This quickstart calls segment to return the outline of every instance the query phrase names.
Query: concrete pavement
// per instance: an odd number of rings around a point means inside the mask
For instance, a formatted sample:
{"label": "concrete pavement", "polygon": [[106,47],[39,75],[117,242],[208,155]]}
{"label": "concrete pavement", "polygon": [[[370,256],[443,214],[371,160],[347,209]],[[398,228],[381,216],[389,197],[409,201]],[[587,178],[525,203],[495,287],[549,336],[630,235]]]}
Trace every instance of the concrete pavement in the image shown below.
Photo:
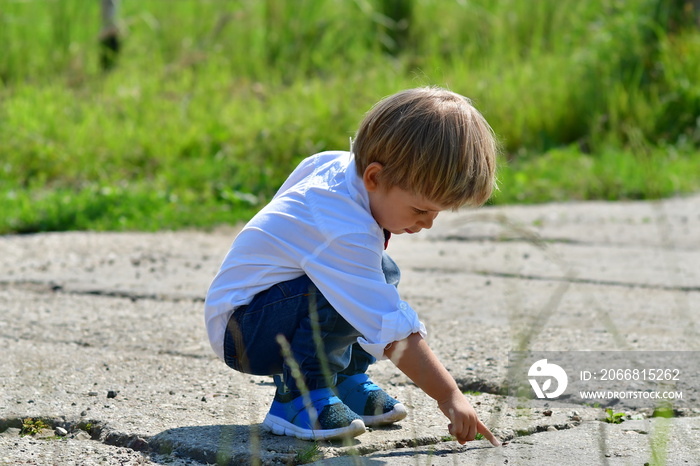
{"label": "concrete pavement", "polygon": [[[259,431],[274,389],[269,378],[243,375],[229,369],[213,355],[206,339],[202,314],[203,296],[232,240],[234,228],[207,232],[115,233],[64,233],[0,237],[0,464],[244,464],[248,463],[385,464],[700,464],[700,423],[696,389],[700,324],[700,195],[654,202],[580,203],[501,207],[441,214],[431,232],[392,238],[389,252],[403,269],[401,291],[428,326],[430,344],[465,391],[484,422],[508,444],[496,449],[483,440],[461,446],[447,437],[446,420],[431,401],[388,361],[371,368],[372,378],[409,407],[409,417],[392,427],[373,429],[348,443],[304,442]],[[672,403],[673,418],[652,417],[653,408],[636,408],[623,402],[612,407],[625,413],[622,424],[604,423],[606,402],[582,404],[570,398],[535,403],[506,396],[506,376],[514,370],[508,354],[523,349],[553,352],[650,351],[688,351],[679,385],[685,397]],[[42,419],[49,428],[34,436],[19,435],[26,418]],[[622,389],[623,383],[612,382],[606,388]]]}

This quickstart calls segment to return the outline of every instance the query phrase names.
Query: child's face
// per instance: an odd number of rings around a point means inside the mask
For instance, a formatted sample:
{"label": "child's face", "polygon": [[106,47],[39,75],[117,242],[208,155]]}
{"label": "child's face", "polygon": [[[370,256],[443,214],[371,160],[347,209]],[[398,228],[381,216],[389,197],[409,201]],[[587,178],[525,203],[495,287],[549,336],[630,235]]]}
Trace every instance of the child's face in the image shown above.
{"label": "child's face", "polygon": [[429,202],[418,196],[397,187],[393,187],[387,190],[380,190],[370,194],[370,206],[373,217],[383,228],[394,234],[408,233],[413,234],[432,227],[434,220],[442,208]]}
{"label": "child's face", "polygon": [[440,211],[445,210],[445,207],[436,204],[420,196],[397,187],[385,188],[378,183],[373,169],[371,164],[368,168],[363,179],[369,195],[371,213],[379,225],[393,234],[401,234],[406,233],[413,234],[432,227],[434,221]]}

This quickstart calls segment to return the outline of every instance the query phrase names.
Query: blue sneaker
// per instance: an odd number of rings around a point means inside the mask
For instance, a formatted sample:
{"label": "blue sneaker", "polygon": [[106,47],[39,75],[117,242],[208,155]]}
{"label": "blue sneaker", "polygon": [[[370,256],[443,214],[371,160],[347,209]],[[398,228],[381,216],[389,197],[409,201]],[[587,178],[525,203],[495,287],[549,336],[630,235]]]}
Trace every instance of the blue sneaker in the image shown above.
{"label": "blue sneaker", "polygon": [[394,423],[406,417],[407,411],[403,404],[390,396],[370,380],[366,374],[362,373],[347,377],[339,376],[336,390],[341,401],[347,405],[351,410],[360,415],[366,426],[373,426]]}
{"label": "blue sneaker", "polygon": [[360,417],[336,397],[330,388],[321,388],[293,398],[291,394],[281,394],[277,392],[269,412],[263,422],[262,428],[274,434],[294,436],[304,440],[323,440],[354,437],[365,432],[365,425]]}

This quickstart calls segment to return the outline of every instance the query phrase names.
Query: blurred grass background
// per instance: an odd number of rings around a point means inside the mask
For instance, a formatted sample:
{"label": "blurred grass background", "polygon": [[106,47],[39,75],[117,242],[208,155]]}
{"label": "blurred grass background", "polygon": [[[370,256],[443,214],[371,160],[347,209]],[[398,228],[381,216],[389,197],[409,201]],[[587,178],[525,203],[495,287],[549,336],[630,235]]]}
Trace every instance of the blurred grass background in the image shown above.
{"label": "blurred grass background", "polygon": [[471,98],[500,137],[503,149],[499,178],[500,189],[492,204],[594,199],[652,199],[700,190],[700,3],[695,0],[122,0],[119,11],[122,46],[111,71],[101,70],[99,53],[100,7],[98,0],[0,0],[0,233],[90,229],[98,230],[203,228],[248,219],[272,195],[299,161],[317,151],[346,148],[364,113],[380,98],[408,87],[440,84]]}

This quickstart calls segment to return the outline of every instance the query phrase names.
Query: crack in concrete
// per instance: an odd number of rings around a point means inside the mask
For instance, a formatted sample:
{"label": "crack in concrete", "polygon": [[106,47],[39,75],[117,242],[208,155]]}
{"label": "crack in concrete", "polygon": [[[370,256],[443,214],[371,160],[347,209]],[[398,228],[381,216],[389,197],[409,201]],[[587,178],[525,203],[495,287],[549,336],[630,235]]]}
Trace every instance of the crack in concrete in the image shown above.
{"label": "crack in concrete", "polygon": [[0,434],[11,428],[22,429],[26,419],[39,420],[43,422],[48,428],[54,430],[59,427],[68,432],[68,436],[74,435],[83,432],[90,436],[89,440],[98,441],[107,445],[123,448],[128,448],[135,451],[144,452],[151,451],[148,441],[143,437],[136,434],[128,434],[116,431],[111,429],[101,421],[97,420],[87,420],[83,419],[79,420],[72,420],[61,417],[23,416],[18,417],[0,418]]}
{"label": "crack in concrete", "polygon": [[503,236],[476,235],[472,236],[462,235],[447,235],[430,238],[430,241],[478,242],[497,243],[510,243],[547,244],[560,244],[576,246],[582,246],[603,247],[619,249],[630,249],[642,247],[650,247],[654,249],[658,249],[670,251],[697,251],[697,249],[692,247],[684,247],[665,242],[661,245],[656,245],[621,243],[594,241],[586,241],[568,238],[554,237],[544,238],[538,236],[535,240],[533,237]]}
{"label": "crack in concrete", "polygon": [[[569,276],[545,276],[504,272],[486,271],[483,270],[470,273],[479,276],[505,278],[511,278],[527,280],[565,282],[569,283],[613,286],[629,288],[639,288],[669,291],[692,292],[700,292],[700,286],[674,286],[658,284],[621,282],[610,280],[599,280],[583,278],[577,278]],[[412,267],[411,270],[423,273],[464,274],[464,270],[458,269],[431,267]]]}
{"label": "crack in concrete", "polygon": [[[110,428],[108,424],[98,420],[73,419],[31,416],[32,420],[40,420],[52,430],[60,427],[68,431],[68,438],[83,431],[90,436],[89,440],[120,448],[127,448],[145,455],[159,455],[172,456],[174,452],[180,458],[184,457],[195,461],[223,465],[236,465],[261,459],[262,452],[248,451],[232,455],[230,451],[221,450],[213,451],[202,446],[190,445],[178,442],[173,439],[156,436],[143,436],[138,434],[121,432]],[[326,452],[325,458],[336,456],[362,456],[374,453],[399,449],[436,445],[455,440],[447,435],[442,437],[434,436],[424,436],[404,439],[383,443],[334,447],[335,442],[317,442]],[[525,429],[521,429],[502,436],[501,440],[506,444],[516,438],[528,436],[536,433],[552,431],[552,427],[558,430],[570,429],[578,426],[582,422],[570,422],[535,426]],[[20,416],[8,418],[0,418],[0,434],[11,428],[21,429],[27,417]],[[301,450],[293,453],[275,452],[270,455],[276,460],[289,464],[301,464],[298,455]]]}
{"label": "crack in concrete", "polygon": [[503,278],[514,278],[527,280],[556,281],[585,284],[623,287],[632,288],[636,288],[651,289],[669,291],[694,292],[700,292],[700,286],[674,286],[658,284],[640,283],[632,283],[609,280],[599,280],[582,278],[568,277],[560,277],[544,276],[521,274],[502,272],[478,271],[477,275],[498,277]]}
{"label": "crack in concrete", "polygon": [[23,289],[40,293],[49,292],[83,296],[114,297],[112,298],[128,299],[134,302],[141,300],[146,300],[176,302],[186,301],[199,302],[204,302],[204,297],[200,296],[174,295],[170,294],[148,293],[138,293],[129,291],[121,290],[81,289],[72,289],[65,286],[57,284],[52,281],[46,282],[38,280],[20,280],[16,281],[0,280],[0,288],[7,289],[11,287],[17,289]]}

